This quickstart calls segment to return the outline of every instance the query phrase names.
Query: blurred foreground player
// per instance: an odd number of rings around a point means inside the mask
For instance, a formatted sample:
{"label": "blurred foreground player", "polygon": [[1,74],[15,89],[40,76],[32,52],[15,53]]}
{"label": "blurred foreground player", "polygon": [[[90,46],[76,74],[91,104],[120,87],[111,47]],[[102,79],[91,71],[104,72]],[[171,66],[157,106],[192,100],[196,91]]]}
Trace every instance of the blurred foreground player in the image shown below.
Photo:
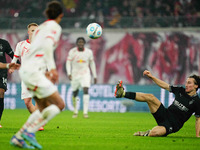
{"label": "blurred foreground player", "polygon": [[143,132],[140,131],[133,134],[136,136],[150,136],[155,137],[166,136],[169,134],[174,133],[180,130],[183,126],[186,121],[191,117],[193,113],[195,113],[196,119],[195,127],[196,131],[196,137],[200,137],[200,99],[197,93],[197,91],[200,86],[200,77],[196,75],[192,75],[188,77],[185,84],[185,88],[180,86],[181,87],[175,86],[171,86],[165,82],[159,79],[152,75],[149,71],[145,70],[142,75],[145,75],[151,79],[159,86],[162,88],[171,92],[175,95],[175,99],[171,105],[167,108],[166,109],[163,105],[154,95],[136,92],[125,92],[121,81],[119,81],[118,85],[117,83],[115,95],[117,99],[123,97],[131,99],[142,102],[146,102],[148,104],[150,111],[154,117],[158,125],[156,126],[151,130],[150,130]]}
{"label": "blurred foreground player", "polygon": [[[23,148],[27,148],[31,149],[35,148],[42,149],[42,147],[37,141],[35,137],[35,133],[38,129],[49,121],[58,114],[59,114],[61,110],[65,107],[65,105],[57,90],[56,86],[54,85],[58,80],[58,75],[54,59],[54,51],[57,46],[61,33],[61,28],[59,24],[62,19],[63,15],[63,11],[62,7],[60,3],[56,1],[51,1],[53,2],[48,3],[45,13],[48,19],[48,20],[41,24],[36,30],[33,35],[30,49],[30,53],[25,57],[26,64],[21,67],[19,72],[21,78],[29,90],[32,94],[34,99],[38,105],[38,110],[34,111],[20,130],[14,135],[10,141],[11,145],[17,146]],[[42,70],[48,66],[49,74],[48,79]],[[25,139],[26,140],[33,146],[29,146],[29,145],[25,143]]]}
{"label": "blurred foreground player", "polygon": [[[0,128],[2,128],[1,122],[1,118],[3,113],[4,107],[4,94],[7,89],[7,68],[5,68],[0,70]],[[14,53],[10,45],[11,44],[7,43],[9,42],[3,39],[0,39],[0,62],[2,63],[6,63],[6,56],[5,54],[9,55],[12,59],[14,55]],[[2,64],[3,66],[6,64]]]}

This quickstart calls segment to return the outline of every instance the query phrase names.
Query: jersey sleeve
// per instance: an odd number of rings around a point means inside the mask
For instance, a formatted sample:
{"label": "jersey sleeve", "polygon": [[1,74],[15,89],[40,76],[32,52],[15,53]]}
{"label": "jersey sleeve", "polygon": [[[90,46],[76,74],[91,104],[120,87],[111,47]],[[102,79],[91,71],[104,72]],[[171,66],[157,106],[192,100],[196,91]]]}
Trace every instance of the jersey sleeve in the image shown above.
{"label": "jersey sleeve", "polygon": [[14,52],[14,56],[12,62],[16,63],[19,58],[21,56],[20,53],[21,55],[20,51],[21,47],[20,45],[22,44],[18,43]]}
{"label": "jersey sleeve", "polygon": [[54,58],[54,51],[58,44],[60,38],[61,32],[61,28],[59,27],[52,27],[48,32],[46,35],[45,40],[44,46],[46,51],[46,56],[47,56],[46,58],[48,63],[47,64],[49,70],[57,68],[56,67],[56,66]]}
{"label": "jersey sleeve", "polygon": [[90,52],[90,56],[89,60],[92,61],[94,61],[94,58],[92,50]]}
{"label": "jersey sleeve", "polygon": [[72,50],[70,50],[67,57],[67,61],[70,60],[68,61],[72,61],[73,58],[72,53],[73,53]]}
{"label": "jersey sleeve", "polygon": [[59,41],[61,33],[61,29],[59,28],[57,28],[53,29],[53,28],[49,31],[51,32],[48,32],[47,36],[46,34],[46,39],[51,39],[54,44],[53,46],[56,47]]}
{"label": "jersey sleeve", "polygon": [[175,94],[176,93],[181,92],[179,91],[184,90],[184,88],[180,86],[170,85],[170,89],[169,92],[171,92]]}
{"label": "jersey sleeve", "polygon": [[12,59],[14,55],[14,52],[13,52],[11,47],[9,43],[8,42],[7,40],[5,43],[5,47],[6,47],[5,51]]}
{"label": "jersey sleeve", "polygon": [[73,58],[72,54],[72,50],[70,50],[68,54],[67,60],[66,63],[66,70],[68,75],[71,75],[71,62]]}
{"label": "jersey sleeve", "polygon": [[200,117],[200,100],[198,100],[195,105],[196,106],[195,109],[195,117]]}
{"label": "jersey sleeve", "polygon": [[90,62],[90,66],[92,73],[95,79],[97,77],[96,70],[96,65],[94,61],[94,59],[93,52],[91,50],[91,55],[89,59],[91,60],[89,60]]}

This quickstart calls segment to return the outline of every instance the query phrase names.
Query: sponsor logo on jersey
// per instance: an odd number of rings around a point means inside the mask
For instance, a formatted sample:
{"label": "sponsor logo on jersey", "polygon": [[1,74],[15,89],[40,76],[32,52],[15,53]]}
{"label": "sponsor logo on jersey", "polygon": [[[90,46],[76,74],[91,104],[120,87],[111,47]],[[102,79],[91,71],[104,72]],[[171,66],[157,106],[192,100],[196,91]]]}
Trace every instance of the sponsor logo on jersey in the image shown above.
{"label": "sponsor logo on jersey", "polygon": [[187,112],[189,109],[181,103],[176,100],[175,99],[173,104],[179,108],[181,110]]}

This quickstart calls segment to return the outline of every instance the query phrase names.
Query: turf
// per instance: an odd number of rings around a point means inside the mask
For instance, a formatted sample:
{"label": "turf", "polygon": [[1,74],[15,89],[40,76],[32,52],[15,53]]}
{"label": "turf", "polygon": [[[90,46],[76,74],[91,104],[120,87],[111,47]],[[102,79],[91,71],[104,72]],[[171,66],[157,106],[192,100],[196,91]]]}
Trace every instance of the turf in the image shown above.
{"label": "turf", "polygon": [[[48,123],[45,127],[45,131],[41,131],[36,133],[37,141],[42,145],[44,150],[118,150],[122,149],[129,150],[174,150],[195,150],[199,149],[200,145],[200,139],[195,137],[195,117],[193,116],[186,122],[183,128],[178,132],[170,135],[166,137],[139,137],[133,136],[133,133],[140,130],[147,130],[151,128],[156,125],[154,119],[150,113],[93,113],[89,113],[90,117],[89,119],[84,119],[81,112],[79,113],[79,117],[75,119],[72,118],[72,112],[64,111]],[[15,110],[5,110],[3,115],[2,122],[3,128],[0,129],[0,150],[5,150],[20,149],[15,147],[14,147],[9,144],[10,139],[15,132],[21,127],[26,120],[29,115],[28,111],[25,109],[17,109]]]}

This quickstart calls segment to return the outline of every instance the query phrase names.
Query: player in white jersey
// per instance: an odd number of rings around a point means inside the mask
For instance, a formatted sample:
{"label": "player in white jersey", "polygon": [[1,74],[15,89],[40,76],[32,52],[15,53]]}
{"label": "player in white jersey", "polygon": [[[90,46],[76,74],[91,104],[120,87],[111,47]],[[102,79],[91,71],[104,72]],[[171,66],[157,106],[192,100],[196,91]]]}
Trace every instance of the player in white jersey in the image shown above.
{"label": "player in white jersey", "polygon": [[94,84],[98,83],[97,82],[97,79],[96,68],[95,64],[92,50],[84,47],[85,43],[85,39],[83,37],[79,37],[76,42],[77,46],[77,47],[72,48],[69,52],[69,54],[66,63],[66,68],[68,76],[71,81],[71,85],[73,92],[73,96],[72,98],[74,106],[74,113],[72,117],[74,118],[78,117],[77,99],[78,91],[79,93],[79,88],[82,87],[83,89],[83,114],[84,118],[88,118],[88,113],[89,97],[90,99],[88,91],[91,83],[91,80],[90,67],[94,78]]}
{"label": "player in white jersey", "polygon": [[[21,58],[21,65],[25,64],[24,59],[29,52],[32,36],[33,33],[38,26],[36,23],[30,23],[27,27],[28,31],[28,36],[30,37],[26,40],[24,40],[18,43],[17,44],[14,54],[14,56],[12,62],[15,63],[16,63],[20,56]],[[23,99],[27,108],[30,113],[34,112],[36,109],[34,105],[32,103],[32,97],[28,90],[27,89],[27,88],[23,82],[22,80],[21,85],[21,99]],[[8,70],[11,71],[13,70]]]}
{"label": "player in white jersey", "polygon": [[[15,63],[16,63],[20,56],[21,58],[21,65],[22,65],[27,62],[24,62],[24,58],[28,55],[31,43],[33,33],[36,29],[39,26],[35,23],[30,23],[27,27],[28,31],[28,36],[30,37],[26,40],[24,40],[18,43],[17,44],[14,54],[14,56],[12,62]],[[30,92],[28,90],[26,86],[22,80],[21,85],[21,99],[23,99],[27,108],[30,113],[33,113],[37,108],[37,106],[34,106],[32,102],[32,96]],[[43,131],[44,129],[42,126],[39,130],[39,131]],[[13,70],[9,70],[10,73],[14,71]]]}
{"label": "player in white jersey", "polygon": [[[54,51],[57,46],[61,33],[61,28],[59,24],[62,19],[63,15],[63,9],[61,4],[57,0],[49,2],[45,11],[46,16],[49,20],[46,21],[39,26],[38,27],[33,34],[29,53],[24,59],[25,64],[22,65],[19,72],[21,78],[25,84],[32,95],[38,106],[38,109],[33,112],[28,119],[21,129],[13,136],[10,142],[12,145],[21,147],[22,148],[30,148],[30,149],[34,148],[42,149],[42,147],[37,141],[35,137],[35,133],[39,128],[45,124],[59,113],[65,106],[64,102],[59,94],[55,85],[54,85],[58,80],[58,75],[54,59]],[[47,77],[43,70],[47,65],[49,72]],[[33,147],[26,144],[25,141],[26,140],[35,147]]]}

